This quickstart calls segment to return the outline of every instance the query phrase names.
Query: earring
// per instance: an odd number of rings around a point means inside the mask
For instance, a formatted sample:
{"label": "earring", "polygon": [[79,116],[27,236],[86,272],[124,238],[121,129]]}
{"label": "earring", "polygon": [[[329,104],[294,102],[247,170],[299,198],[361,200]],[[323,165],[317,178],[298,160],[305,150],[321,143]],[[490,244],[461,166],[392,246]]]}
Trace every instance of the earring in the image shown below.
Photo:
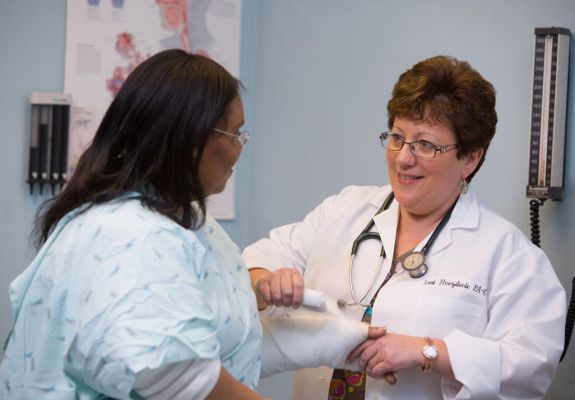
{"label": "earring", "polygon": [[469,184],[468,183],[465,179],[461,181],[460,186],[460,193],[463,195],[465,195],[468,191]]}

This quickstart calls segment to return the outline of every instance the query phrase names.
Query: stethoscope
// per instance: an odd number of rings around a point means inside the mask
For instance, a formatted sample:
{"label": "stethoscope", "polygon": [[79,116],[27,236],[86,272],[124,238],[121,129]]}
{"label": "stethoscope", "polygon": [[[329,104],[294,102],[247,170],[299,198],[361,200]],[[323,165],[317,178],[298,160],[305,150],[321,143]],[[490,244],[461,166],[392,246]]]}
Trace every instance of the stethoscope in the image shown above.
{"label": "stethoscope", "polygon": [[[372,289],[376,279],[379,274],[383,262],[386,257],[386,253],[382,242],[378,266],[373,274],[370,282],[367,288],[362,295],[358,298],[355,293],[353,282],[354,260],[360,244],[366,240],[375,239],[382,241],[379,233],[371,230],[375,224],[374,218],[382,212],[388,209],[394,199],[394,194],[392,191],[388,196],[380,208],[374,216],[353,242],[351,252],[349,265],[348,269],[349,273],[349,289],[353,302],[349,303],[342,299],[337,300],[337,303],[340,308],[357,305],[367,307],[371,304],[363,302]],[[402,268],[409,273],[410,277],[415,279],[424,276],[428,271],[428,267],[425,262],[426,256],[437,237],[449,220],[457,201],[455,201],[435,229],[427,242],[420,251],[412,251],[404,257],[401,263]]]}

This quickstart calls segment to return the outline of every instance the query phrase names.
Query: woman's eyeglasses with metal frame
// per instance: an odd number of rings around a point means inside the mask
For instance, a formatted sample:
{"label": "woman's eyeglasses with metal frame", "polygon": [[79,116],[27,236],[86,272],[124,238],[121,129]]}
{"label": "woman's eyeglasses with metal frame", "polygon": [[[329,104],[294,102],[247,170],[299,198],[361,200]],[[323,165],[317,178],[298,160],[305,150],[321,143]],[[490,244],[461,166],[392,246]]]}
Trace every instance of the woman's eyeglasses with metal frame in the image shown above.
{"label": "woman's eyeglasses with metal frame", "polygon": [[412,142],[408,142],[399,134],[391,132],[382,132],[379,137],[382,146],[387,149],[393,151],[400,151],[405,143],[407,144],[412,154],[418,157],[430,159],[435,158],[437,153],[445,153],[450,150],[457,148],[459,144],[438,145],[426,140],[419,140]]}
{"label": "woman's eyeglasses with metal frame", "polygon": [[243,146],[246,142],[247,143],[250,138],[250,136],[249,132],[245,131],[238,131],[235,133],[230,132],[215,128],[211,129],[215,132],[228,136],[233,137],[237,140],[239,144]]}

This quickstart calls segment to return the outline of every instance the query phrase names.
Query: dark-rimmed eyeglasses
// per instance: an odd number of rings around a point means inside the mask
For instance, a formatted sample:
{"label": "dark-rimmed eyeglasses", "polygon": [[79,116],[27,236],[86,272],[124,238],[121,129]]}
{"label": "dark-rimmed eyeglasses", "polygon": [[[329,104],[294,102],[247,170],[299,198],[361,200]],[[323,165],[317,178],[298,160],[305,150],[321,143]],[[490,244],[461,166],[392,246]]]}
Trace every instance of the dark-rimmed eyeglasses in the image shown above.
{"label": "dark-rimmed eyeglasses", "polygon": [[247,143],[250,138],[250,136],[249,132],[245,131],[238,131],[234,133],[215,128],[211,129],[215,132],[228,136],[233,137],[237,140],[239,144],[243,146],[246,142]]}
{"label": "dark-rimmed eyeglasses", "polygon": [[408,142],[399,134],[391,132],[384,132],[379,135],[380,142],[383,147],[391,151],[400,151],[404,144],[407,144],[412,154],[421,158],[435,158],[437,153],[445,153],[450,150],[457,148],[459,144],[438,145],[426,140],[419,140],[411,142]]}

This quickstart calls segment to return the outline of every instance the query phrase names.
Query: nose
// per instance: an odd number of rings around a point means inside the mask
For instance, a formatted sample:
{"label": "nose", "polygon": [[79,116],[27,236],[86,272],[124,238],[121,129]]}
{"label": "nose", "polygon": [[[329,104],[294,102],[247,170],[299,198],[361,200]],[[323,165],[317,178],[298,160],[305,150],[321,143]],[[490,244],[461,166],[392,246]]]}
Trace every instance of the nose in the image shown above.
{"label": "nose", "polygon": [[404,144],[397,154],[396,158],[397,162],[398,162],[403,165],[408,165],[410,166],[415,164],[416,160],[416,156],[414,155],[410,144],[408,144],[404,143]]}

